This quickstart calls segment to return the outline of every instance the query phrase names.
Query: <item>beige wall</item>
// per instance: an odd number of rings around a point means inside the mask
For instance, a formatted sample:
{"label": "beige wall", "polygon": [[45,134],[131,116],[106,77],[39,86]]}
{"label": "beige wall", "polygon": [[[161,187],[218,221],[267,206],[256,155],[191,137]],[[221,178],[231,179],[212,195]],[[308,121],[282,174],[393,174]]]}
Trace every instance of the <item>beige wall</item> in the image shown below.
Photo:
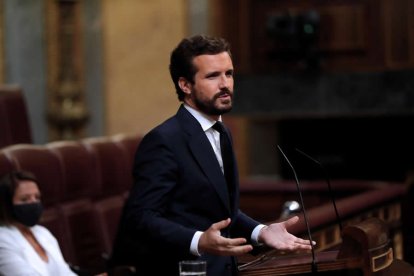
{"label": "beige wall", "polygon": [[103,39],[104,48],[106,112],[106,134],[127,133],[144,133],[176,112],[179,104],[168,72],[169,56],[171,51],[186,34],[187,17],[186,0],[104,0],[102,5]]}

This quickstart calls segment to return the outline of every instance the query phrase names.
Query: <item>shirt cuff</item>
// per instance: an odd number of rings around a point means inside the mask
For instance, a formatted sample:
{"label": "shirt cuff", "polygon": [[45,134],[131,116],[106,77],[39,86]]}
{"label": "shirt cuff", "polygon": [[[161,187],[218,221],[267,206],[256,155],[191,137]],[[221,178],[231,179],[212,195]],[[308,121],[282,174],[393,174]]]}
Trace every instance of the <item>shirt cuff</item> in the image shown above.
{"label": "shirt cuff", "polygon": [[203,233],[204,232],[198,231],[194,234],[194,235],[191,242],[190,249],[190,253],[196,256],[201,256],[201,255],[198,250],[199,239]]}
{"label": "shirt cuff", "polygon": [[251,241],[253,245],[258,246],[263,245],[258,241],[260,232],[266,225],[260,224],[257,226],[256,226],[252,232],[251,237]]}

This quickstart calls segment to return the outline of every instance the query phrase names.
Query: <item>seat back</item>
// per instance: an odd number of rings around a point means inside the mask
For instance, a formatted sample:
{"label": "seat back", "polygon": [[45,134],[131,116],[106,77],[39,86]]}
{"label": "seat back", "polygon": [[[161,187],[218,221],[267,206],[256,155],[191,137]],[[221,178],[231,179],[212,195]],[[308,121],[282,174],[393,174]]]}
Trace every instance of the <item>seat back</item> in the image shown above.
{"label": "seat back", "polygon": [[5,174],[13,170],[13,165],[12,163],[4,153],[3,151],[0,151],[0,177]]}
{"label": "seat back", "polygon": [[23,94],[20,88],[16,86],[0,86],[0,148],[13,144],[24,143],[32,144],[32,137],[25,99]]}
{"label": "seat back", "polygon": [[53,204],[60,202],[61,196],[61,188],[63,185],[63,169],[57,157],[50,151],[46,147],[28,144],[19,144],[4,148],[3,152],[13,165],[14,170],[23,170],[31,172],[35,175],[38,180],[40,189],[43,195],[42,200],[43,204],[47,207]]}
{"label": "seat back", "polygon": [[100,176],[97,170],[98,169],[95,161],[87,150],[79,142],[71,141],[50,142],[46,147],[51,151],[51,153],[57,157],[63,169],[61,193],[62,201],[77,199],[88,197],[95,197],[100,194],[101,188],[97,180]]}
{"label": "seat back", "polygon": [[130,166],[132,167],[135,156],[136,151],[138,146],[142,139],[142,136],[130,134],[116,134],[118,135],[111,136],[111,140],[124,151],[128,158]]}
{"label": "seat back", "polygon": [[99,228],[94,215],[92,202],[86,199],[72,201],[59,205],[64,227],[68,230],[68,242],[70,246],[70,257],[68,261],[82,268],[87,268],[92,275],[104,270],[105,266],[105,262],[101,255],[104,251],[101,236],[101,232]]}
{"label": "seat back", "polygon": [[125,193],[132,181],[131,176],[131,169],[129,166],[128,158],[124,155],[126,154],[120,147],[116,146],[110,138],[106,137],[98,137],[92,138],[83,139],[81,143],[88,150],[95,161],[100,175],[97,177],[97,181],[101,184],[101,197],[110,196]]}
{"label": "seat back", "polygon": [[109,255],[111,252],[114,241],[116,236],[125,199],[122,195],[107,198],[94,202],[94,215],[97,220],[98,226],[101,230],[103,244],[105,253]]}
{"label": "seat back", "polygon": [[0,175],[15,170],[23,170],[32,172],[37,178],[42,195],[42,201],[45,208],[39,224],[43,225],[48,228],[57,239],[66,261],[85,270],[94,275],[104,271],[106,263],[104,256],[111,254],[113,243],[118,231],[118,226],[123,206],[132,183],[132,176],[131,172],[136,148],[140,140],[140,136],[128,135],[115,135],[117,136],[87,138],[76,141],[63,141],[51,142],[44,145],[22,144],[10,145],[0,149]]}
{"label": "seat back", "polygon": [[63,217],[59,209],[59,208],[55,207],[50,207],[45,209],[42,214],[39,224],[44,226],[55,236],[58,241],[59,245],[65,260],[70,263],[75,264],[71,262],[76,259],[74,255],[75,253],[69,240],[69,229],[65,226]]}

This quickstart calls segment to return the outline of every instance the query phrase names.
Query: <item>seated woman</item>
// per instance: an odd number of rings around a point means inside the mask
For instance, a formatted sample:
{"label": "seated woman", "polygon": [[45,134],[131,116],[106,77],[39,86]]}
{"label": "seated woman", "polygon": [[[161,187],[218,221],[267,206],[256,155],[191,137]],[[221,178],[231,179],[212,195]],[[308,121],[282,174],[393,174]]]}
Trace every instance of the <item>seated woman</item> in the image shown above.
{"label": "seated woman", "polygon": [[42,212],[41,197],[36,178],[31,174],[27,172],[12,172],[7,174],[0,179],[0,275],[76,275],[70,268],[63,257],[57,241],[53,235],[44,227],[37,224]]}

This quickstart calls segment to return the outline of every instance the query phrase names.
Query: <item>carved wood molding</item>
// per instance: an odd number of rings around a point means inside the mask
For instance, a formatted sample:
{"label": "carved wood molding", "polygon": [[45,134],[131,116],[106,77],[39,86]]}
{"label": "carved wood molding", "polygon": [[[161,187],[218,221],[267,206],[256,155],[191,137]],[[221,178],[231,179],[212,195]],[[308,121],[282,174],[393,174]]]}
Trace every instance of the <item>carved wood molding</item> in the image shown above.
{"label": "carved wood molding", "polygon": [[82,38],[81,15],[82,1],[74,0],[47,0],[47,24],[48,86],[48,105],[49,133],[50,140],[75,139],[80,138],[84,136],[84,130],[88,117],[88,112],[85,101],[84,90],[84,66],[83,61]]}

